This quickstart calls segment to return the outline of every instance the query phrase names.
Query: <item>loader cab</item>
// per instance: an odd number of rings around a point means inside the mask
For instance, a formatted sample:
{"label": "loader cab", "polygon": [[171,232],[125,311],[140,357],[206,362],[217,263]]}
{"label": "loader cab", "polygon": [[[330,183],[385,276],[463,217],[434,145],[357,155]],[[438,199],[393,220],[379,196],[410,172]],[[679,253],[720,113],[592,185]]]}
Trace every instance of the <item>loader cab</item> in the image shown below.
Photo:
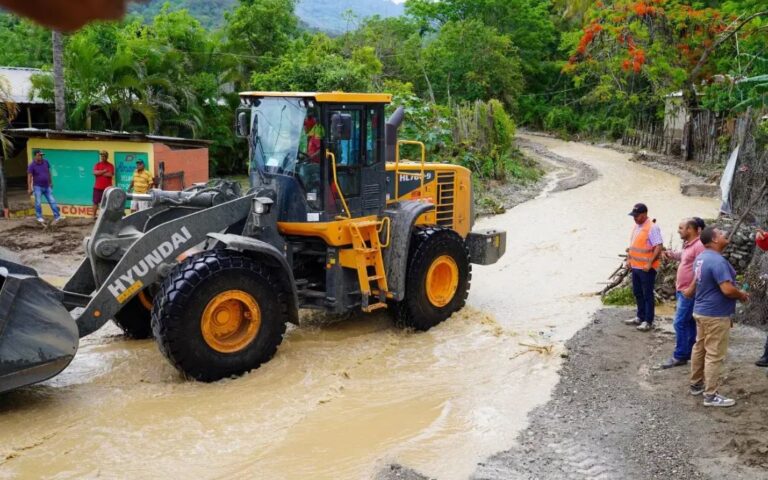
{"label": "loader cab", "polygon": [[333,222],[342,218],[355,218],[381,215],[386,203],[384,109],[391,99],[390,95],[379,94],[317,93],[280,93],[248,92],[241,94],[242,105],[237,114],[237,131],[239,136],[247,138],[249,145],[249,175],[252,188],[274,190],[280,209],[278,221],[282,223],[320,223]]}

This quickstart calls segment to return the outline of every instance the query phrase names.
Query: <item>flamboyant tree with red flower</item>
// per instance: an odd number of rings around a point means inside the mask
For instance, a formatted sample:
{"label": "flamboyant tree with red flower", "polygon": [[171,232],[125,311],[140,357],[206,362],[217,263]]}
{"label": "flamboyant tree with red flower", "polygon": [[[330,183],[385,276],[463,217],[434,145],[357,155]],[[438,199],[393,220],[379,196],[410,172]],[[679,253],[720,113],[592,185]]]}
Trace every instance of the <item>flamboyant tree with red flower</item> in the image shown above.
{"label": "flamboyant tree with red flower", "polygon": [[723,61],[734,57],[735,43],[722,41],[731,29],[740,28],[740,19],[712,8],[695,8],[688,3],[678,0],[616,0],[608,2],[596,1],[587,13],[584,28],[578,35],[570,38],[571,56],[562,69],[573,76],[577,85],[593,84],[587,100],[598,102],[625,101],[630,108],[659,109],[664,94],[683,89],[688,104],[696,102],[695,87],[721,72]]}

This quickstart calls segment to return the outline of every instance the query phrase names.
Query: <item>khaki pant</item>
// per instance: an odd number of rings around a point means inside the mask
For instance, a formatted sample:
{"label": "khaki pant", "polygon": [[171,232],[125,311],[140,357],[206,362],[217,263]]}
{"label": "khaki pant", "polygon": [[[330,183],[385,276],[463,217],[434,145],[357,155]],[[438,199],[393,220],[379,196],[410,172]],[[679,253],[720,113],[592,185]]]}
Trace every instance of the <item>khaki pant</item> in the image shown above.
{"label": "khaki pant", "polygon": [[697,328],[696,342],[693,348],[691,359],[691,372],[690,381],[691,385],[705,383],[704,395],[712,395],[716,393],[719,384],[722,365],[727,353],[730,331],[732,324],[730,317],[715,317],[703,316],[694,314]]}
{"label": "khaki pant", "polygon": [[148,201],[132,200],[131,203],[131,212],[134,212],[143,210],[147,209],[151,207],[151,203]]}

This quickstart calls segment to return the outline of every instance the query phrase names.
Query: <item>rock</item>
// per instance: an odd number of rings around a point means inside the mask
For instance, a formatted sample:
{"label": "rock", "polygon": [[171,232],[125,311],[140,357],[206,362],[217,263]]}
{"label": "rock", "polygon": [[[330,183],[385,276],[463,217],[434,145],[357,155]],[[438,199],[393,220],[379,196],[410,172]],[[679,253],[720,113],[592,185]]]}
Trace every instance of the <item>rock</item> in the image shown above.
{"label": "rock", "polygon": [[686,183],[685,184],[681,183],[681,194],[688,196],[695,196],[715,198],[720,197],[720,189],[719,185],[710,184]]}

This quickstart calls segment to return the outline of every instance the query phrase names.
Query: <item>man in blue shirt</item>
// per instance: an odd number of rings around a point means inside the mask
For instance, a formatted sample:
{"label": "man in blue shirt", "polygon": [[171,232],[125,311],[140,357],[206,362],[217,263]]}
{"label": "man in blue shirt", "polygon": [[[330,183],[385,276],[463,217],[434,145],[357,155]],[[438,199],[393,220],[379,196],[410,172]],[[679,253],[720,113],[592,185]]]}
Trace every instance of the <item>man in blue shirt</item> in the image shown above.
{"label": "man in blue shirt", "polygon": [[694,261],[694,282],[685,292],[686,297],[691,298],[695,295],[694,312],[697,328],[697,335],[691,360],[690,394],[695,395],[704,394],[704,406],[729,407],[735,405],[735,400],[720,395],[717,390],[719,384],[722,365],[727,353],[730,330],[737,300],[744,302],[749,300],[748,294],[735,286],[736,272],[722,254],[729,242],[725,234],[715,227],[706,227],[699,238],[706,248]]}
{"label": "man in blue shirt", "polygon": [[63,219],[55,199],[52,192],[53,185],[49,162],[44,159],[44,153],[40,150],[34,150],[34,160],[28,165],[28,192],[30,195],[34,193],[34,202],[37,221],[42,224],[46,223],[42,214],[41,197],[44,196],[49,204],[54,216],[53,225]]}

